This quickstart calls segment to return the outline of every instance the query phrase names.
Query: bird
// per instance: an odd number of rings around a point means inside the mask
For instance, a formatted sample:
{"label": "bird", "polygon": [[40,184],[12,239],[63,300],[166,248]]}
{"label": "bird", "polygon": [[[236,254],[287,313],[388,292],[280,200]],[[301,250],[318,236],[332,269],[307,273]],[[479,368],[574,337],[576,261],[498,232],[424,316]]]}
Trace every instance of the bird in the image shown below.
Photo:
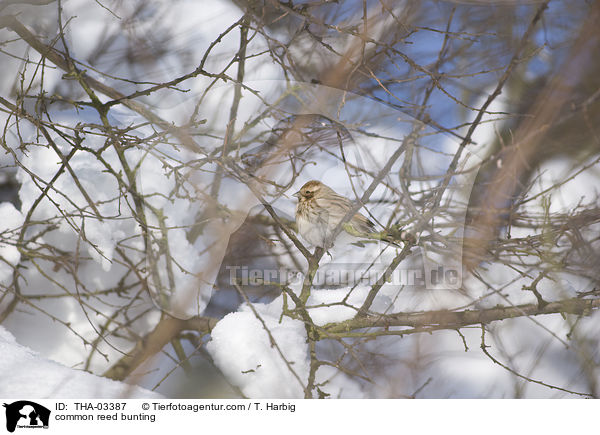
{"label": "bird", "polygon": [[[336,230],[340,222],[354,205],[351,200],[337,193],[331,188],[317,180],[312,180],[305,183],[293,196],[298,199],[295,216],[298,232],[304,240],[313,246],[328,249],[333,246]],[[376,232],[374,223],[358,211],[348,221],[349,229],[355,233],[367,234]],[[343,227],[341,231],[347,231]]]}

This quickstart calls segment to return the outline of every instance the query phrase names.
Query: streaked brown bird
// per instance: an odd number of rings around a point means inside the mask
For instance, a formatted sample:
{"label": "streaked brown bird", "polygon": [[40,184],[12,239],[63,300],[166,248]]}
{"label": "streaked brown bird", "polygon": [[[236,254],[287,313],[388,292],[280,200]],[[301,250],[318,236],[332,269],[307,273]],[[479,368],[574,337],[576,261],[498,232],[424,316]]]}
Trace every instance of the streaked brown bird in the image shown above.
{"label": "streaked brown bird", "polygon": [[[299,234],[311,245],[327,249],[333,245],[334,239],[334,232],[340,222],[354,205],[351,200],[337,193],[329,187],[317,180],[311,180],[304,184],[300,190],[292,195],[298,198],[295,216]],[[347,222],[355,232],[366,234],[375,232],[375,225],[366,217],[358,212]]]}

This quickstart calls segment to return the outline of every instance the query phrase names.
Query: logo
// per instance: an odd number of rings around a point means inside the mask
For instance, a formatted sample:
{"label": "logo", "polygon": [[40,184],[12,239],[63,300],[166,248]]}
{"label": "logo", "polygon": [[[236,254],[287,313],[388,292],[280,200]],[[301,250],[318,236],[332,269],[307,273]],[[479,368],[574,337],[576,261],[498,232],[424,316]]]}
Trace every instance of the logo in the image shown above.
{"label": "logo", "polygon": [[6,427],[9,432],[14,432],[16,428],[48,428],[50,415],[51,411],[43,406],[31,401],[21,400],[23,401],[17,401],[10,404],[2,404],[6,409]]}

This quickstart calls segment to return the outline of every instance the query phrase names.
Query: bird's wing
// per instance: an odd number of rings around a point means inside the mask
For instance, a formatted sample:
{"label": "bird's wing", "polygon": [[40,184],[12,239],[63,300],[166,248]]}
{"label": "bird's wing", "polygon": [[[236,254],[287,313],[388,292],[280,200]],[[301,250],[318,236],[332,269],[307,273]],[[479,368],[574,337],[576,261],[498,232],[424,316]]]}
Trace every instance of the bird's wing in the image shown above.
{"label": "bird's wing", "polygon": [[324,198],[318,198],[318,204],[319,208],[323,210],[327,210],[328,214],[329,224],[330,227],[335,227],[346,214],[353,205],[351,201],[344,197],[340,195],[335,194],[331,194]]}
{"label": "bird's wing", "polygon": [[[329,228],[334,228],[346,214],[355,204],[347,198],[341,195],[335,194],[324,199],[319,203],[320,209],[328,210]],[[360,213],[358,211],[349,221],[355,230],[364,233],[370,233],[375,231],[375,226],[369,219]]]}
{"label": "bird's wing", "polygon": [[358,231],[365,233],[371,233],[375,231],[375,226],[372,221],[360,213],[356,213],[353,217],[350,222],[354,228]]}

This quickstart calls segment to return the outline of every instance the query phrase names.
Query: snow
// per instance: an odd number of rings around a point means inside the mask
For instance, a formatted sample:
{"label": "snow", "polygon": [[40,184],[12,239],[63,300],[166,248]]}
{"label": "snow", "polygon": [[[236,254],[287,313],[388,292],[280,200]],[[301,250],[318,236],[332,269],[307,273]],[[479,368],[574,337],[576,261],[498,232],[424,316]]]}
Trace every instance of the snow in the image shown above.
{"label": "snow", "polygon": [[336,289],[313,290],[306,306],[315,307],[308,310],[311,318],[315,324],[321,326],[328,323],[341,322],[353,318],[356,314],[368,292],[369,288],[363,286],[353,290],[347,302],[349,306],[340,304],[349,293],[348,288]]}
{"label": "snow", "polygon": [[[11,232],[17,230],[22,224],[24,219],[21,213],[10,203],[4,202],[0,204],[0,284],[8,282],[12,277],[13,269],[10,265],[14,266],[18,264],[20,260],[20,253],[14,243],[17,234]],[[13,240],[11,244],[2,242],[7,240]]]}
{"label": "snow", "polygon": [[300,398],[304,396],[302,384],[306,384],[309,369],[307,340],[305,328],[301,321],[284,317],[280,319],[273,302],[271,306],[263,304],[254,305],[283,355],[283,358],[271,341],[262,324],[248,306],[243,306],[239,312],[229,314],[219,321],[211,333],[212,340],[207,344],[207,349],[216,364],[231,383],[239,387],[246,397],[253,398]]}
{"label": "snow", "polygon": [[[164,222],[151,212],[146,215],[154,241],[167,237],[172,269],[167,273],[167,258],[155,242],[159,277],[163,287],[154,282],[154,305],[180,318],[203,314],[213,292],[213,286],[230,237],[257,202],[239,181],[224,178],[219,203],[232,209],[232,215],[211,221],[194,241],[187,238],[188,229],[210,205],[173,194],[181,187],[169,169],[199,156],[158,141],[143,148],[124,151],[147,203],[164,216]],[[79,285],[95,291],[114,287],[126,271],[117,250],[122,248],[134,263],[141,260],[144,246],[132,199],[93,154],[79,150],[69,162],[78,181],[91,196],[104,219],[92,218],[89,204],[66,170],[55,180],[47,198],[37,204],[32,220],[52,219],[59,227],[36,240],[75,256],[75,249],[92,258],[77,264]],[[219,370],[249,398],[302,398],[309,371],[305,324],[282,314],[282,296],[267,304],[255,303],[256,315],[246,303],[220,320],[212,332],[207,348]],[[10,381],[0,386],[1,396],[20,395],[32,388],[50,397],[112,397],[131,393],[140,397],[153,393],[66,367],[79,365],[91,354],[79,337],[30,306],[21,305],[4,323],[24,343],[43,353],[44,357],[19,344],[0,326],[0,373],[12,373]],[[431,397],[459,392],[466,398],[491,392],[498,397],[511,389],[507,373],[477,352],[480,330],[471,329],[464,332],[472,350],[463,354],[460,339],[454,332],[402,338],[391,337],[360,344],[361,356],[373,352],[398,361],[397,378],[403,388],[413,369],[400,366],[423,347],[439,358],[423,371],[437,378],[423,393]],[[286,86],[295,97],[277,107],[292,113],[318,113],[358,125],[370,120],[369,132],[401,139],[408,129],[396,110],[327,87],[283,81],[277,66],[258,57],[247,60],[245,84],[260,91],[260,97],[244,91],[237,116],[236,134],[244,123],[280,99]],[[140,38],[153,35],[155,24],[173,28],[171,43],[159,66],[146,64],[142,78],[159,82],[191,71],[212,40],[243,14],[229,2],[184,0],[174,8],[170,2],[154,3],[146,13],[155,16],[134,28]],[[65,322],[87,340],[97,337],[97,329],[124,304],[119,296],[86,300],[86,306],[73,297],[59,298],[75,288],[70,274],[41,258],[20,269],[22,295],[43,294],[48,298],[36,300],[36,307]],[[21,256],[13,243],[25,216],[60,167],[62,161],[52,148],[32,145],[19,155],[22,165],[17,171],[21,211],[8,203],[0,203],[0,284],[9,284]],[[373,302],[372,309],[380,314],[453,308],[464,298],[447,288],[386,282]],[[67,33],[73,56],[84,61],[95,51],[102,34],[120,25],[101,5],[82,0],[65,1],[65,16],[74,16]],[[350,291],[348,286],[313,289],[307,303],[309,315],[317,326],[352,319],[372,286],[363,282]],[[507,282],[508,271],[501,265],[486,265],[485,284],[469,281],[470,297],[485,296],[477,307],[536,302],[532,292],[522,291],[523,279]],[[364,191],[372,178],[363,174],[350,176],[347,168],[336,158],[314,158],[289,190],[293,192],[310,178],[320,179],[350,199]],[[181,84],[191,92],[181,94],[164,90],[141,100],[170,123],[186,123],[211,78],[200,76]],[[369,246],[361,250],[339,243],[322,259],[319,278],[344,267],[359,277],[373,263],[386,266],[397,253],[395,248],[380,254],[382,246]],[[234,85],[217,85],[205,97],[196,118],[209,120],[197,130],[215,137],[199,136],[205,150],[221,146],[230,111],[217,109],[229,106]],[[334,367],[320,366],[316,380],[331,397],[370,397],[391,391],[374,368],[375,387],[362,384]],[[401,141],[362,137],[358,131],[346,150],[347,163],[364,165],[374,174],[383,167]],[[598,192],[595,174],[583,174],[553,194],[551,212],[566,212],[576,206],[582,198],[595,198]],[[422,138],[422,157],[433,180],[444,172],[458,144],[436,134]],[[400,264],[399,270],[428,273],[440,264],[461,271],[461,245],[450,258],[420,249]],[[133,335],[142,335],[155,325],[160,312],[148,300],[139,298],[125,320]],[[505,328],[518,336],[509,353],[517,356],[548,333],[528,320],[521,322],[510,320]],[[538,288],[546,297],[559,298],[587,288],[584,278],[563,274],[540,282]],[[478,165],[495,135],[496,122],[482,123],[472,138],[480,145],[464,148],[470,168]],[[230,32],[214,49],[205,70],[218,72],[239,48],[239,32]],[[533,192],[539,192],[572,174],[572,168],[558,160],[547,163]],[[99,122],[92,108],[80,108],[77,112],[53,109],[52,120],[71,126],[74,120]],[[145,121],[137,114],[117,104],[107,115],[114,127],[128,127]],[[453,180],[447,195],[467,204],[475,171]],[[101,341],[99,345],[110,361],[95,357],[89,368],[100,374],[121,355]],[[287,165],[274,165],[260,175],[283,184],[293,175]],[[181,183],[191,191],[208,186],[215,164],[207,172],[188,174],[193,182]],[[111,146],[101,153],[109,168],[125,174],[119,158]],[[369,204],[366,210],[385,223],[392,206]],[[64,73],[58,69],[45,69],[45,87],[52,90]],[[84,145],[95,151],[105,146],[106,137],[87,133]],[[37,143],[35,128],[23,121],[18,129],[25,142]],[[289,198],[266,198],[292,217],[295,203]],[[455,215],[449,229],[440,224],[441,231],[460,237],[460,209]],[[128,65],[100,66],[115,76],[131,76]],[[325,340],[318,344],[318,352],[335,356],[335,343]],[[564,363],[535,374],[540,378],[561,379],[551,371],[568,365]],[[129,350],[131,341],[109,337],[110,343],[122,351]],[[155,133],[150,127],[141,127],[129,132],[143,139]],[[558,315],[550,328],[564,335],[566,326]],[[10,127],[6,143],[19,154],[16,137]],[[114,43],[115,56],[127,48],[122,34]],[[265,49],[257,36],[248,46],[249,53]],[[59,151],[66,155],[71,147],[54,134]],[[412,182],[412,192],[432,187],[431,182]],[[580,321],[597,337],[598,321]],[[2,82],[3,94],[15,84],[9,75]],[[389,199],[381,186],[374,193],[372,198]],[[488,111],[503,112],[503,102],[494,103]],[[540,202],[531,202],[524,211],[539,211]],[[528,235],[533,230],[514,229],[513,236]],[[9,72],[17,60],[4,56]],[[250,137],[265,126],[260,125],[245,132]],[[522,326],[523,334],[510,328],[511,321]],[[141,321],[128,324],[138,313],[145,313]],[[11,154],[2,155],[0,161],[11,163]],[[127,15],[128,2],[122,2],[120,11]],[[289,287],[299,294],[299,281]],[[482,120],[491,121],[495,116],[487,113]],[[30,80],[32,72],[27,70],[24,81]],[[8,117],[0,112],[2,126]],[[41,57],[31,52],[31,62]],[[118,82],[119,90],[130,85]],[[185,55],[195,58],[186,64]],[[35,224],[27,231],[39,231]],[[522,359],[521,367],[532,362]],[[166,293],[167,303],[159,302]]]}
{"label": "snow", "polygon": [[3,375],[0,385],[0,396],[8,399],[13,398],[31,397],[46,398],[118,398],[162,398],[160,394],[138,387],[104,378],[82,371],[67,367],[44,357],[30,349],[17,343],[13,335],[0,325],[0,371]]}

